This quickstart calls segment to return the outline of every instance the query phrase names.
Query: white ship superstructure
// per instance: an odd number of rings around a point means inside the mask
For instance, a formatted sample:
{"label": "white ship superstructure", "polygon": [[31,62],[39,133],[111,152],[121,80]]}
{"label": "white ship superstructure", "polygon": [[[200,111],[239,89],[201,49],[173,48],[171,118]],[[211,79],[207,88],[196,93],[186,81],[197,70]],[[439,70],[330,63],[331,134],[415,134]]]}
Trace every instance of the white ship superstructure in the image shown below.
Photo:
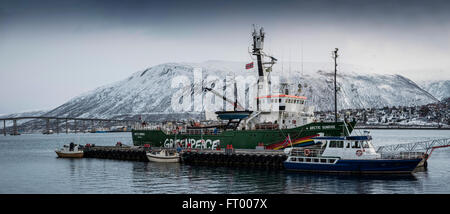
{"label": "white ship superstructure", "polygon": [[[277,61],[277,59],[263,52],[265,33],[262,27],[258,29],[254,26],[252,35],[253,37],[253,48],[251,54],[256,57],[258,73],[258,81],[256,85],[257,96],[255,97],[256,101],[256,109],[237,129],[255,129],[259,128],[276,129],[282,129],[293,128],[313,122],[314,118],[313,108],[305,106],[307,98],[303,96],[300,96],[300,85],[296,94],[292,93],[292,84],[285,83],[281,83],[278,90],[272,88],[270,75],[273,66]],[[269,62],[265,62],[264,59],[269,59]]]}

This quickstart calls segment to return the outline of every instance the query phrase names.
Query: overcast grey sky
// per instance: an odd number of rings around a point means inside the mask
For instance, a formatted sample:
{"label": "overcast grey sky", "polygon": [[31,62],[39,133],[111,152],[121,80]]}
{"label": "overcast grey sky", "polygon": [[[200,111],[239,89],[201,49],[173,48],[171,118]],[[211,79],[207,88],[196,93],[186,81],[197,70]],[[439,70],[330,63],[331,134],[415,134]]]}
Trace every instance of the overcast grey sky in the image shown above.
{"label": "overcast grey sky", "polygon": [[324,0],[304,1],[237,1],[233,0],[173,1],[112,1],[90,1],[74,0],[56,1],[44,0],[34,1],[0,0],[0,114],[54,108],[82,93],[103,85],[123,79],[135,72],[157,64],[168,62],[199,62],[210,60],[249,61],[248,49],[250,42],[251,23],[262,25],[267,33],[266,49],[286,61],[290,52],[293,60],[300,60],[300,46],[303,46],[303,61],[331,62],[330,51],[339,46],[341,54],[340,62],[373,68],[376,73],[402,74],[414,80],[429,79],[450,79],[450,3],[446,1],[328,1]]}

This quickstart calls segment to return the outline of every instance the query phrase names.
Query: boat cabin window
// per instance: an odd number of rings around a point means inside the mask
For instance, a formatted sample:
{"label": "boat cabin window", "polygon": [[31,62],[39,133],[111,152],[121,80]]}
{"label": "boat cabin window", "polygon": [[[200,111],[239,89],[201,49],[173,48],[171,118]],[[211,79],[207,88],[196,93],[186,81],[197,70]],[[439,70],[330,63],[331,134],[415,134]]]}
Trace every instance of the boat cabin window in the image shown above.
{"label": "boat cabin window", "polygon": [[367,141],[363,141],[362,143],[362,147],[365,148],[369,148],[369,145]]}
{"label": "boat cabin window", "polygon": [[350,144],[352,144],[350,142],[346,142],[346,148],[350,148]]}
{"label": "boat cabin window", "polygon": [[352,148],[360,148],[361,146],[360,147],[360,142],[358,141],[354,141],[352,144]]}
{"label": "boat cabin window", "polygon": [[332,148],[343,148],[343,143],[345,142],[341,141],[330,141],[329,147]]}
{"label": "boat cabin window", "polygon": [[335,148],[336,146],[336,141],[329,141],[329,146],[327,147],[331,148]]}

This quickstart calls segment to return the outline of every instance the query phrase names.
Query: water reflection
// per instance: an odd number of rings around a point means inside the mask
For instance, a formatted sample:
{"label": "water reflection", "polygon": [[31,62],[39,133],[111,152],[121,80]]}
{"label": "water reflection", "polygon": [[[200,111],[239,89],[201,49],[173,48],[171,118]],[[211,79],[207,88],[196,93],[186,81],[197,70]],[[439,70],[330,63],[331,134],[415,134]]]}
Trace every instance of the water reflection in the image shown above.
{"label": "water reflection", "polygon": [[[142,194],[165,193],[207,193],[220,194],[224,193],[241,194],[248,193],[252,194],[309,193],[367,194],[378,193],[450,193],[450,187],[447,183],[450,178],[450,149],[436,150],[428,161],[428,170],[418,170],[414,174],[392,175],[319,174],[246,168],[213,167],[205,166],[193,166],[176,163],[153,163],[84,158],[80,159],[71,159],[57,158],[54,149],[68,142],[70,135],[49,136],[35,135],[12,136],[0,137],[0,193],[138,193]],[[98,145],[114,145],[116,141],[131,141],[129,134],[85,134],[79,138],[87,142],[94,142]],[[402,136],[409,135],[407,131]]]}
{"label": "water reflection", "polygon": [[418,180],[413,174],[386,175],[380,174],[336,174],[297,172],[286,172],[285,175],[287,182],[285,193],[344,193],[357,194],[378,193],[382,188],[382,186],[397,185],[405,185],[410,182]]}

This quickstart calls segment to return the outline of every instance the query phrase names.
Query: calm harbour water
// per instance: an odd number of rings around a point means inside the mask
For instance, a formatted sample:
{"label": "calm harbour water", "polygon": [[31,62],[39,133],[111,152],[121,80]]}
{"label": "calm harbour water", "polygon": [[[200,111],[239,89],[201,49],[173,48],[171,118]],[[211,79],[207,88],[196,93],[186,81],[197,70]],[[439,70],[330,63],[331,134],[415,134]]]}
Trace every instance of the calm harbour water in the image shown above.
{"label": "calm harbour water", "polygon": [[[428,170],[417,172],[411,175],[352,175],[318,174],[291,172],[279,170],[264,170],[258,169],[192,166],[180,164],[152,163],[97,159],[57,159],[54,150],[72,141],[83,145],[87,143],[99,145],[113,145],[118,141],[128,145],[132,144],[131,133],[97,133],[95,134],[69,134],[49,135],[35,134],[16,136],[0,136],[0,193],[69,193],[115,193],[119,194],[126,193],[226,193],[235,194],[252,193],[286,193],[373,194],[384,193],[388,194],[399,193],[411,194],[420,193],[450,193],[450,148],[435,150],[428,162]],[[413,142],[450,137],[450,130],[371,130],[375,146]]]}

